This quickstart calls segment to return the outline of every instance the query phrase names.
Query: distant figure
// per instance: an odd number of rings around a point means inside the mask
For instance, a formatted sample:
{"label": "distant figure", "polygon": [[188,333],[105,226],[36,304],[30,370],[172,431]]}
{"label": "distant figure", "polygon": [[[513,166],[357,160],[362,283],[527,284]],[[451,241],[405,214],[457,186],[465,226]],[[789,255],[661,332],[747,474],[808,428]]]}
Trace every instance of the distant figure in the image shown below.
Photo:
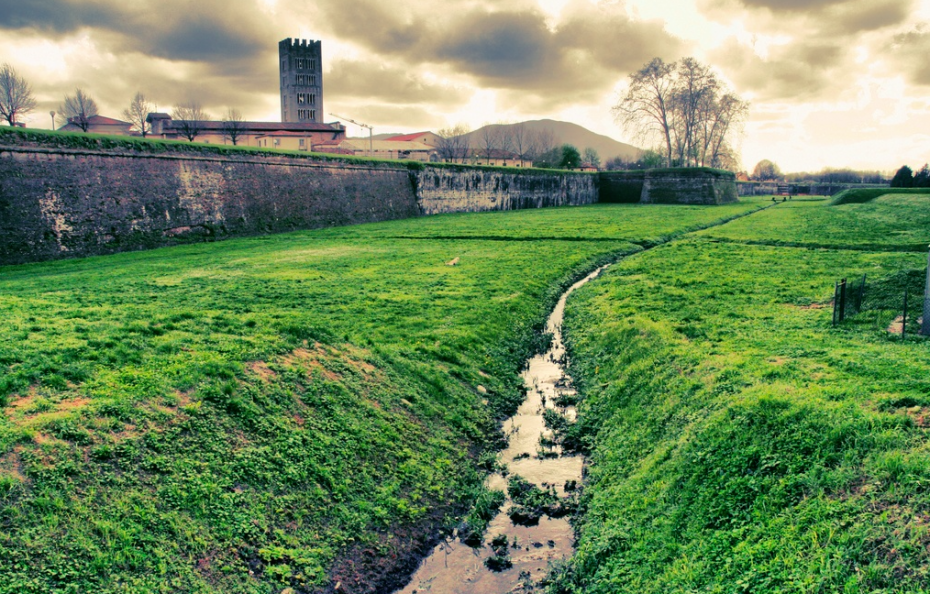
{"label": "distant figure", "polygon": [[773,203],[777,201],[776,197],[774,195],[772,198]]}

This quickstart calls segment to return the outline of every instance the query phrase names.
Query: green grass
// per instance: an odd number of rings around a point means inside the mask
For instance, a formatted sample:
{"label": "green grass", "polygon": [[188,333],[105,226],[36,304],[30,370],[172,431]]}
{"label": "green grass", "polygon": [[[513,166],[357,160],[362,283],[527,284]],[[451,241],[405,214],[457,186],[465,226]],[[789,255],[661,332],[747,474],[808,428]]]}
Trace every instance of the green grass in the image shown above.
{"label": "green grass", "polygon": [[924,188],[852,188],[840,192],[833,197],[831,203],[835,205],[861,203],[869,202],[875,199],[889,194],[910,195],[926,195],[930,194],[930,189]]}
{"label": "green grass", "polygon": [[[571,373],[580,387],[579,423],[568,430],[591,451],[576,558],[562,569],[553,592],[720,592],[926,592],[930,587],[930,398],[930,342],[913,337],[903,342],[885,330],[897,313],[903,276],[922,277],[927,254],[886,250],[927,238],[925,197],[886,197],[872,203],[831,207],[824,203],[789,203],[627,259],[572,296],[564,327],[572,356]],[[832,329],[830,301],[835,279],[868,274],[877,292],[871,309]]]}
{"label": "green grass", "polygon": [[[2,268],[0,290],[0,592],[276,592],[286,587],[315,591],[340,580],[346,587],[361,587],[376,569],[365,564],[401,558],[435,527],[452,525],[483,492],[476,459],[499,440],[497,422],[521,400],[518,366],[542,345],[541,326],[558,293],[581,273],[659,238],[752,210],[747,207],[600,207],[445,217],[237,240],[94,258]],[[563,241],[587,235],[597,241]]]}
{"label": "green grass", "polygon": [[909,194],[886,194],[868,203],[850,203],[826,208],[826,202],[796,200],[779,204],[759,215],[702,232],[700,236],[722,241],[772,245],[840,249],[888,251],[926,251],[930,240],[930,196]]}

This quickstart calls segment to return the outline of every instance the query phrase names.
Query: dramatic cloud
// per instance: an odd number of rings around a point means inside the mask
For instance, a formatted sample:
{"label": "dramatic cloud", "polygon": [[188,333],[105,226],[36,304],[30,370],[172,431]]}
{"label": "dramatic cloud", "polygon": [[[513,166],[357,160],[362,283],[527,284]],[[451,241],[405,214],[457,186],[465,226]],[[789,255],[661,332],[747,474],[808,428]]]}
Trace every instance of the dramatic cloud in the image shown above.
{"label": "dramatic cloud", "polygon": [[378,100],[398,104],[446,103],[453,106],[467,101],[470,89],[458,87],[439,81],[431,81],[410,71],[414,69],[393,64],[381,63],[365,60],[336,59],[332,62],[330,71],[324,79],[327,97],[350,97]]}
{"label": "dramatic cloud", "polygon": [[16,0],[0,0],[0,29],[18,30],[29,29],[48,35],[59,37],[85,29],[111,33],[111,50],[137,52],[172,60],[208,61],[250,58],[267,49],[270,30],[261,12],[253,3],[216,0],[199,0],[195,3],[179,0],[136,0],[129,2],[118,0],[43,0],[39,2],[24,2]]}
{"label": "dramatic cloud", "polygon": [[749,26],[759,32],[783,32],[799,36],[842,36],[894,26],[908,21],[913,11],[916,0],[699,0],[699,4],[708,15],[720,21],[729,21],[735,18],[742,18],[748,11],[750,15]]}
{"label": "dramatic cloud", "polygon": [[[371,0],[348,3],[343,0],[321,0],[318,4],[328,29],[379,55],[395,57],[408,64],[427,63],[448,68],[450,73],[469,76],[482,86],[564,98],[597,90],[602,92],[652,57],[676,58],[682,52],[684,44],[666,32],[661,23],[631,20],[621,4],[607,2],[596,6],[585,0],[577,0],[566,7],[563,19],[553,28],[548,17],[532,1],[517,11],[518,3],[448,0],[440,6],[427,6],[411,0],[398,0],[389,5]],[[374,30],[368,25],[372,21],[380,24]],[[368,17],[362,21],[357,17],[361,13]]]}
{"label": "dramatic cloud", "polygon": [[[250,119],[277,119],[279,112],[277,41],[289,37],[320,39],[324,44],[325,109],[370,123],[382,131],[418,131],[461,122],[476,128],[486,122],[551,118],[573,121],[625,141],[609,112],[628,75],[656,56],[671,62],[689,54],[721,71],[736,92],[753,101],[744,150],[747,162],[773,157],[786,167],[796,158],[806,170],[822,164],[845,165],[854,135],[882,150],[865,151],[861,159],[887,158],[889,167],[923,141],[916,134],[929,116],[918,108],[930,83],[930,0],[531,0],[391,0],[0,0],[0,63],[9,62],[32,83],[40,104],[28,125],[50,126],[49,110],[57,109],[65,95],[80,85],[96,99],[105,115],[118,117],[136,91],[142,91],[165,112],[177,103],[195,99],[217,118],[229,107],[237,107]],[[892,156],[885,147],[903,146]],[[848,121],[840,134],[828,134]]]}
{"label": "dramatic cloud", "polygon": [[886,48],[892,57],[894,65],[900,70],[907,74],[910,81],[915,84],[925,86],[930,86],[930,31],[925,25],[915,30],[895,36],[892,42]]}
{"label": "dramatic cloud", "polygon": [[742,91],[754,91],[760,98],[802,101],[820,96],[826,92],[836,93],[838,83],[844,80],[844,73],[848,71],[850,59],[841,44],[826,42],[814,42],[794,43],[770,48],[767,58],[762,58],[750,48],[732,39],[710,54],[712,62],[720,66]]}

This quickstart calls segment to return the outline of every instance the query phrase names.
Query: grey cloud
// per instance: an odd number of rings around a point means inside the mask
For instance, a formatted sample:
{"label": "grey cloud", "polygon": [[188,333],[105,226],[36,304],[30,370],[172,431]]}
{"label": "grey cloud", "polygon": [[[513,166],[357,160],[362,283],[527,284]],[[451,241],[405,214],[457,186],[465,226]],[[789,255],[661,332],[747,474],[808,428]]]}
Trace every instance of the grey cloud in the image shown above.
{"label": "grey cloud", "polygon": [[601,92],[656,55],[674,59],[682,50],[683,44],[667,33],[659,23],[631,21],[621,6],[607,3],[594,7],[587,0],[575,1],[565,9],[567,18],[554,29],[550,28],[546,15],[532,3],[497,2],[479,2],[472,0],[448,0],[437,6],[423,6],[421,2],[399,0],[388,5],[371,0],[347,3],[343,0],[319,0],[316,6],[324,17],[321,25],[378,55],[396,58],[408,64],[428,63],[448,68],[451,73],[472,77],[480,84],[507,91],[521,91],[563,99],[595,91]]}
{"label": "grey cloud", "polygon": [[761,58],[750,49],[731,39],[712,55],[712,61],[720,66],[731,78],[742,91],[753,90],[763,98],[793,101],[801,101],[836,92],[836,85],[849,78],[843,76],[849,61],[844,47],[840,44],[827,41],[819,42],[801,42],[773,48],[767,59]]}
{"label": "grey cloud", "polygon": [[466,92],[450,85],[430,82],[412,72],[410,68],[395,64],[377,63],[370,60],[353,60],[335,59],[324,81],[328,97],[345,97],[368,98],[394,103],[417,104],[441,102],[448,106],[468,100]]}
{"label": "grey cloud", "polygon": [[925,86],[930,86],[930,39],[930,31],[927,26],[923,25],[912,31],[895,36],[893,40],[885,49],[893,58],[893,63],[895,67],[907,75],[912,83]]}
{"label": "grey cloud", "polygon": [[204,0],[193,2],[181,0],[136,0],[129,2],[117,0],[41,0],[26,2],[19,0],[0,0],[0,30],[32,30],[58,37],[89,29],[105,33],[111,45],[108,49],[115,52],[139,52],[172,60],[225,62],[250,59],[270,46],[271,33],[264,17],[253,3]]}
{"label": "grey cloud", "polygon": [[744,15],[748,10],[750,26],[759,32],[772,33],[784,33],[811,38],[839,37],[886,28],[904,23],[910,18],[916,0],[698,0],[699,7],[710,17],[727,23],[737,15]]}

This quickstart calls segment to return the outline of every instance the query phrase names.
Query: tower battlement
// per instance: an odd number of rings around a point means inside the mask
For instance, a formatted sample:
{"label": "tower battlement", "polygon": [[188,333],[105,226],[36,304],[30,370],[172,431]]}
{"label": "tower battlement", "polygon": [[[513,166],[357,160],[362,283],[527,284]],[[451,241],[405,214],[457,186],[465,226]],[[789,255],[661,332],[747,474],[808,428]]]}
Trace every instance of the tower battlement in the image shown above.
{"label": "tower battlement", "polygon": [[322,42],[317,40],[296,39],[288,38],[279,42],[282,122],[306,122],[323,123]]}

